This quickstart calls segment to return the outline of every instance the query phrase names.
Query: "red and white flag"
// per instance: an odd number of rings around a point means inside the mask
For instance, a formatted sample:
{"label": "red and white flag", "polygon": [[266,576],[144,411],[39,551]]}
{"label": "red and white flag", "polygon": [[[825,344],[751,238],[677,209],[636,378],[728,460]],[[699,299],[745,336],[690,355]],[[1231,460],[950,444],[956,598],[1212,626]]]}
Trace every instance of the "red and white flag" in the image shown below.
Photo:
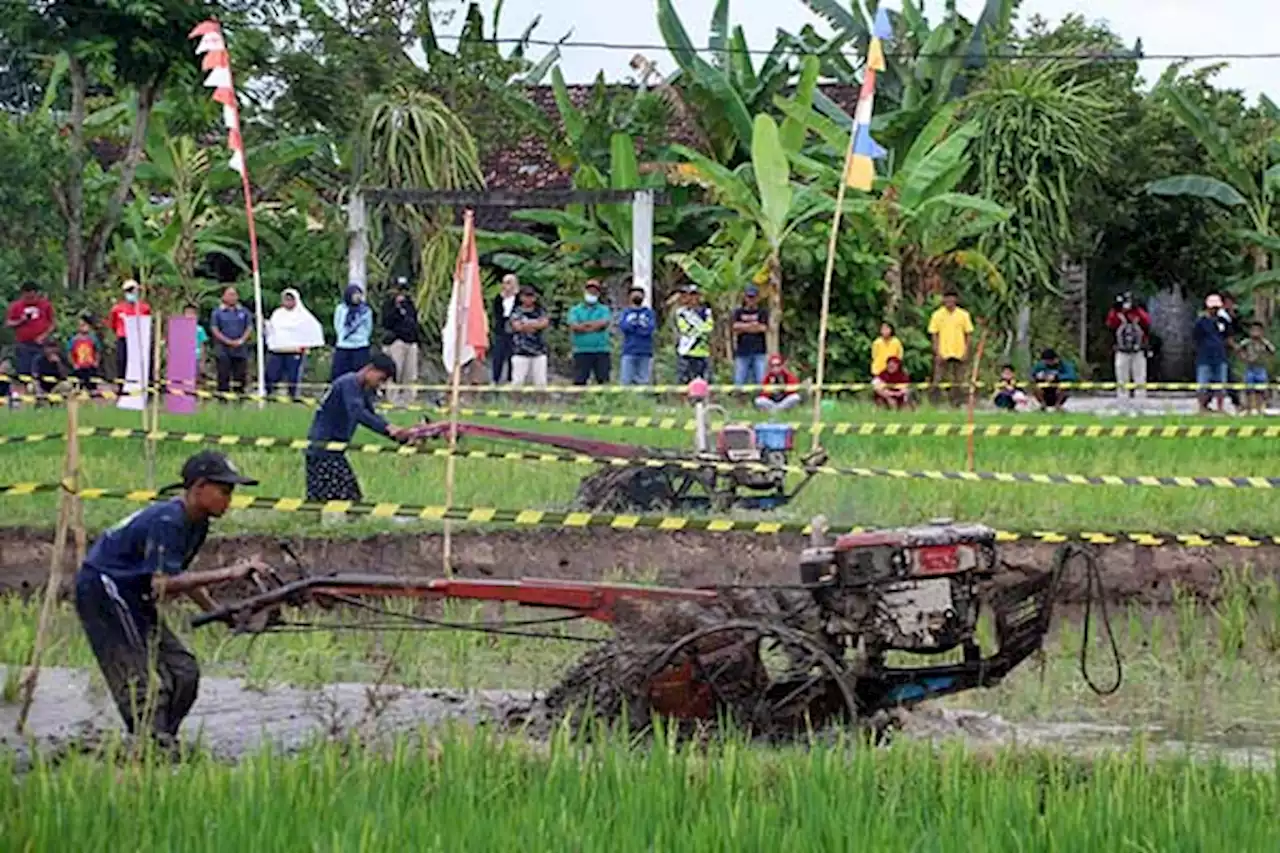
{"label": "red and white flag", "polygon": [[464,215],[464,234],[456,264],[452,292],[445,325],[442,331],[442,359],[447,370],[454,371],[455,354],[459,364],[464,365],[475,359],[483,359],[489,347],[488,317],[483,295],[475,237],[474,212],[468,209]]}
{"label": "red and white flag", "polygon": [[244,174],[244,152],[237,101],[230,66],[230,57],[220,25],[216,20],[206,20],[195,27],[188,36],[192,39],[200,38],[194,53],[204,56],[201,63],[202,70],[208,72],[203,85],[214,90],[212,98],[223,106],[223,123],[228,131],[228,146],[232,152],[230,167],[242,175]]}

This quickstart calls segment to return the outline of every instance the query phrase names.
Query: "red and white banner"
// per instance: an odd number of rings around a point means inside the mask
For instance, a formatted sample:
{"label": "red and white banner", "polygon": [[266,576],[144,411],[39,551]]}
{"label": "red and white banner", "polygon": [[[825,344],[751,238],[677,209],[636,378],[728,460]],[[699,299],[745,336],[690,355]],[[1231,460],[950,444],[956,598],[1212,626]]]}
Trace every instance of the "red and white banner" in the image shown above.
{"label": "red and white banner", "polygon": [[482,361],[489,346],[488,316],[483,295],[475,236],[474,213],[468,209],[464,216],[464,233],[456,264],[453,287],[445,324],[442,330],[442,358],[446,369],[452,372],[456,361],[462,366],[477,358]]}

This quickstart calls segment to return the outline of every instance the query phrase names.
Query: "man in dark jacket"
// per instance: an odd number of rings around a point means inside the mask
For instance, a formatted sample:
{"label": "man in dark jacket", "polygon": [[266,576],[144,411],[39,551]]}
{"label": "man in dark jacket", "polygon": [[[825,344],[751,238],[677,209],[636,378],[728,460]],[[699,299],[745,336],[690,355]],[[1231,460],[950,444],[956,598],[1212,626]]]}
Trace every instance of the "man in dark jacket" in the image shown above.
{"label": "man in dark jacket", "polygon": [[502,280],[500,292],[494,296],[490,311],[490,328],[493,332],[493,348],[491,354],[491,375],[493,384],[499,384],[505,381],[510,381],[513,351],[513,337],[509,327],[509,321],[518,304],[519,280],[514,274],[507,274]]}
{"label": "man in dark jacket", "polygon": [[391,392],[391,402],[402,405],[412,402],[415,393],[412,387],[418,381],[419,353],[421,330],[417,310],[411,298],[407,279],[401,276],[397,280],[395,293],[386,303],[382,312],[382,322],[385,332],[384,341],[387,352],[396,368],[395,384]]}

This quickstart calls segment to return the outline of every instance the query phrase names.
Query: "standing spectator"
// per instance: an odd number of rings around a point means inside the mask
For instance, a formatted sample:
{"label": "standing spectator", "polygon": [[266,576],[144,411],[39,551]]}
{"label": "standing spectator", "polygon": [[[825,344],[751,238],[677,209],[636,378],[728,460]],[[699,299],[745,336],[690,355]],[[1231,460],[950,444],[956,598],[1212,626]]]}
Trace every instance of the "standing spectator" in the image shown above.
{"label": "standing spectator", "polygon": [[927,331],[931,335],[934,355],[934,371],[933,380],[935,384],[945,382],[951,384],[951,402],[958,407],[964,399],[965,368],[968,355],[970,340],[974,327],[969,312],[958,306],[958,292],[950,288],[944,295],[944,304],[932,314]]}
{"label": "standing spectator", "polygon": [[1019,387],[1014,367],[1010,364],[1004,364],[1001,368],[997,391],[992,401],[995,407],[1002,410],[1013,411],[1026,408],[1027,403],[1027,397],[1024,391]]}
{"label": "standing spectator", "polygon": [[629,293],[630,305],[622,311],[617,324],[623,336],[620,370],[621,385],[646,385],[650,383],[653,354],[653,339],[656,329],[656,316],[652,308],[645,306],[645,290],[641,287],[633,285]]}
{"label": "standing spectator", "polygon": [[681,288],[680,305],[675,316],[677,336],[677,382],[685,385],[695,379],[709,380],[710,340],[714,327],[714,320],[710,309],[702,303],[697,285],[690,283]]}
{"label": "standing spectator", "polygon": [[512,335],[509,329],[509,320],[518,303],[519,295],[519,279],[513,274],[508,274],[503,277],[499,293],[494,296],[490,312],[490,328],[494,330],[494,344],[491,354],[491,373],[492,383],[496,385],[506,381],[511,381],[512,369]]}
{"label": "standing spectator", "polygon": [[84,390],[91,390],[100,377],[101,359],[101,342],[94,329],[92,316],[86,314],[79,318],[77,331],[67,342],[67,360],[71,373],[75,378],[80,388]]}
{"label": "standing spectator", "polygon": [[238,293],[234,287],[226,287],[222,295],[221,303],[211,314],[210,329],[215,342],[214,348],[218,391],[223,393],[232,392],[238,394],[244,393],[248,369],[249,353],[247,343],[252,336],[254,319],[252,313],[239,303]]}
{"label": "standing spectator", "polygon": [[609,308],[600,302],[601,286],[597,280],[589,280],[584,287],[583,301],[571,307],[568,314],[574,369],[574,384],[584,386],[592,376],[598,384],[608,384],[610,380],[611,363],[609,327],[612,321],[612,314]]}
{"label": "standing spectator", "polygon": [[335,307],[334,328],[337,336],[330,378],[331,382],[343,375],[360,370],[370,360],[370,343],[374,324],[373,313],[366,302],[363,288],[357,284],[349,284],[344,293],[342,301]]}
{"label": "standing spectator", "polygon": [[518,304],[511,314],[507,324],[512,336],[512,355],[511,382],[512,386],[531,385],[538,388],[547,387],[547,347],[543,332],[548,328],[550,321],[545,310],[541,305],[537,292],[532,286],[526,284],[520,287]]}
{"label": "standing spectator", "polygon": [[35,365],[41,354],[44,345],[54,328],[55,317],[51,302],[41,294],[39,285],[30,281],[23,283],[20,297],[9,305],[6,317],[6,326],[14,330],[17,358],[17,373],[22,376],[31,376],[35,370]]}
{"label": "standing spectator", "polygon": [[732,317],[732,330],[734,338],[734,386],[762,384],[767,367],[767,356],[766,335],[769,318],[768,310],[759,305],[759,289],[754,285],[748,285],[744,291],[742,305],[734,310]]}
{"label": "standing spectator", "polygon": [[1239,348],[1240,353],[1245,365],[1244,377],[1247,390],[1246,412],[1261,414],[1265,412],[1267,396],[1267,384],[1269,380],[1268,365],[1270,359],[1276,352],[1276,347],[1265,337],[1263,324],[1254,321],[1249,327],[1249,336]]}
{"label": "standing spectator", "polygon": [[783,411],[788,410],[800,404],[799,378],[787,368],[784,357],[776,353],[768,357],[766,372],[761,382],[764,388],[755,400],[755,407],[765,411]]}
{"label": "standing spectator", "polygon": [[1134,398],[1145,399],[1147,395],[1147,354],[1151,324],[1150,316],[1142,307],[1135,304],[1131,293],[1125,292],[1117,297],[1106,319],[1107,325],[1115,334],[1114,361],[1118,400],[1127,400],[1130,395],[1129,383],[1134,385]]}
{"label": "standing spectator", "polygon": [[421,341],[421,330],[417,309],[409,293],[409,285],[406,278],[402,277],[397,280],[395,295],[386,302],[383,311],[382,324],[386,333],[384,340],[387,352],[397,369],[396,378],[391,388],[391,398],[393,403],[404,405],[412,402],[415,392],[412,386],[417,384],[419,373],[419,345]]}
{"label": "standing spectator", "polygon": [[196,324],[195,341],[195,353],[196,375],[197,379],[203,375],[202,359],[209,337],[208,333],[198,320],[198,306],[188,303],[183,310],[184,317],[194,320]]}
{"label": "standing spectator", "polygon": [[870,374],[873,379],[877,377],[887,369],[889,359],[896,357],[901,364],[904,357],[904,349],[900,339],[896,336],[894,326],[888,322],[883,322],[880,327],[880,335],[871,343],[871,359]]}
{"label": "standing spectator", "polygon": [[116,380],[122,387],[126,377],[128,360],[127,331],[126,317],[151,316],[151,309],[149,304],[141,299],[141,290],[137,281],[128,278],[121,286],[122,296],[111,308],[108,315],[108,323],[115,338],[115,358]]}
{"label": "standing spectator", "polygon": [[876,406],[892,409],[914,408],[914,404],[911,397],[910,384],[910,376],[904,368],[900,356],[892,355],[886,359],[885,369],[875,376],[873,383]]}
{"label": "standing spectator", "polygon": [[40,355],[36,359],[34,366],[35,373],[38,378],[38,385],[41,395],[47,395],[53,393],[61,382],[67,378],[66,362],[63,361],[60,349],[55,340],[49,338],[43,343]]}
{"label": "standing spectator", "polygon": [[281,304],[272,314],[265,328],[269,353],[265,371],[265,390],[268,395],[274,394],[278,384],[283,381],[288,385],[290,397],[296,400],[303,373],[306,354],[310,348],[324,345],[322,325],[303,303],[299,291],[290,287],[281,292]]}
{"label": "standing spectator", "polygon": [[1032,377],[1035,383],[1033,390],[1035,397],[1046,410],[1056,409],[1061,412],[1066,401],[1070,396],[1068,391],[1060,387],[1060,383],[1072,383],[1079,379],[1074,365],[1069,361],[1060,358],[1054,349],[1047,348],[1042,351],[1040,360],[1032,368]]}
{"label": "standing spectator", "polygon": [[1227,379],[1227,325],[1219,315],[1224,305],[1219,294],[1211,294],[1206,298],[1204,312],[1197,320],[1193,329],[1193,336],[1196,352],[1196,381],[1199,387],[1200,412],[1206,413],[1212,410],[1211,401],[1217,399],[1219,412],[1225,411],[1225,396],[1223,388]]}

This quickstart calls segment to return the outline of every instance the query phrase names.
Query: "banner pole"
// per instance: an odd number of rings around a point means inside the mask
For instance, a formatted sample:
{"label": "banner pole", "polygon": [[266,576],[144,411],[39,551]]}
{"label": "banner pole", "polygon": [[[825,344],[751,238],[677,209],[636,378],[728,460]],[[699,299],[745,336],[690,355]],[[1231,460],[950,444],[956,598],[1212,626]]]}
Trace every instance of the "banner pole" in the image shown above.
{"label": "banner pole", "polygon": [[826,341],[828,328],[830,305],[831,284],[833,276],[835,255],[853,150],[851,144],[847,150],[837,195],[835,209],[832,219],[824,277],[819,329],[818,355],[815,381],[812,422],[811,450],[815,452],[821,447],[821,406],[825,372]]}

